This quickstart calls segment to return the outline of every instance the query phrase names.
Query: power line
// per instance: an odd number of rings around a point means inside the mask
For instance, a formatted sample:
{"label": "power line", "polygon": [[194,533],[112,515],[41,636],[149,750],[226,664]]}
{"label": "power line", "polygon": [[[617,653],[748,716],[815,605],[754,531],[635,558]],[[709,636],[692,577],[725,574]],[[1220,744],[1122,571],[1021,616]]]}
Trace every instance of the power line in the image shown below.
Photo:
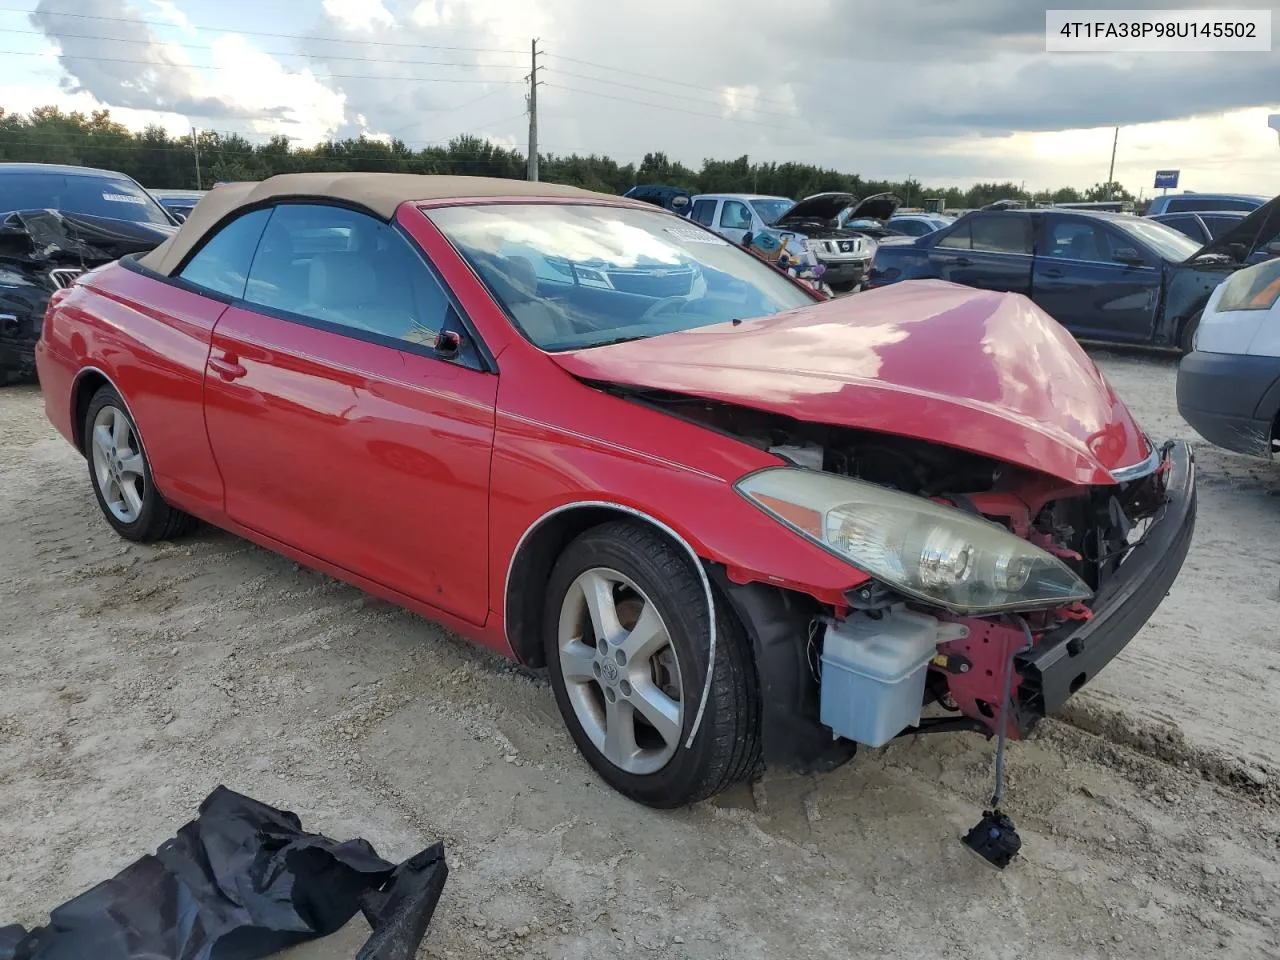
{"label": "power line", "polygon": [[[638,86],[572,72],[564,71],[557,68],[541,68],[552,70],[556,75],[575,78],[635,90],[660,96],[675,97],[686,97],[686,94],[661,91],[646,87]],[[781,117],[789,119],[793,118],[793,114],[774,111],[767,111],[751,108],[751,112],[761,115]],[[690,102],[705,104],[711,106],[724,106],[723,101],[693,100]]]}
{"label": "power line", "polygon": [[[391,64],[444,66],[468,66],[491,67],[501,69],[522,69],[520,64],[478,64],[461,61],[442,61],[407,59],[388,60],[380,57],[362,57],[289,51],[260,50],[255,52],[270,56],[283,57],[294,57],[319,60],[337,60]],[[159,44],[171,42],[152,38],[134,38],[103,36],[92,34],[61,34],[51,37],[43,31],[0,28],[0,34],[23,34],[40,36],[60,44],[67,39],[83,39],[116,43]],[[215,50],[217,46],[209,44],[195,44],[172,42],[185,50]]]}
{"label": "power line", "polygon": [[433,111],[428,117],[417,120],[410,124],[400,128],[396,131],[388,131],[388,135],[395,137],[401,132],[435,120],[442,116],[457,112],[504,91],[499,89],[490,91],[456,106],[442,111]]}
{"label": "power line", "polygon": [[[249,36],[270,37],[280,39],[305,40],[335,43],[352,43],[375,46],[495,53],[514,53],[523,55],[523,51],[518,50],[434,45],[427,44],[369,40],[361,38],[338,38],[301,34],[291,34],[246,30],[238,28],[218,27],[190,24],[192,30],[223,33],[235,33]],[[168,28],[177,28],[172,22],[86,14],[41,11],[41,16],[52,16]],[[15,8],[0,8],[0,13],[32,14],[31,10]]]}
{"label": "power line", "polygon": [[[552,53],[548,53],[548,56],[569,62],[598,69],[642,78],[690,89],[705,91],[705,86],[671,79],[656,75],[627,70],[620,68]],[[792,106],[789,101],[762,98],[757,97],[758,102],[769,103],[781,106]]]}
{"label": "power line", "polygon": [[[353,75],[326,73],[322,77],[337,79],[393,80],[438,83],[475,83],[523,85],[524,80],[505,80],[474,78],[447,78],[389,75]],[[76,60],[99,62],[126,63],[158,68],[193,70],[238,70],[243,68],[237,65],[220,66],[162,63],[134,58],[119,58],[73,55],[67,55]],[[17,55],[35,56],[44,57],[47,53],[32,51],[0,51],[0,56]]]}
{"label": "power line", "polygon": [[562,85],[547,83],[549,87],[576,93],[622,102],[651,107],[663,110],[731,122],[773,127],[777,124],[739,118],[686,110],[662,104],[636,100]]}

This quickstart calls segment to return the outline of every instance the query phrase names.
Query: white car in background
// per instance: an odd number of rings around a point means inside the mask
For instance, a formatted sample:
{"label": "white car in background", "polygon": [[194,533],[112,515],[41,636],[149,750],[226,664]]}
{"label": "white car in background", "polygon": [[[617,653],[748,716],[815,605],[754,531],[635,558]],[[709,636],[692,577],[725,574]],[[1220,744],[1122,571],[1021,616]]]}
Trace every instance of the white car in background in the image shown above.
{"label": "white car in background", "polygon": [[1180,414],[1210,443],[1237,452],[1272,459],[1280,450],[1280,259],[1272,259],[1233,273],[1211,295],[1203,311],[1192,351],[1182,358],[1177,375],[1177,401]]}

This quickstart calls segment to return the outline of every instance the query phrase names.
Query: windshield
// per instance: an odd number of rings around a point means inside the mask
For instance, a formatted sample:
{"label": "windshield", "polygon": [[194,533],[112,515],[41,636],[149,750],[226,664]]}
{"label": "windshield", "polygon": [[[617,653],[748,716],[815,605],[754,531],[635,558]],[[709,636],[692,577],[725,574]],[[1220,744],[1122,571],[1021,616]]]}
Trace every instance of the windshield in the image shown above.
{"label": "windshield", "polygon": [[795,205],[794,201],[780,198],[771,199],[759,199],[751,200],[750,203],[766,225],[771,225],[781,218]]}
{"label": "windshield", "polygon": [[48,209],[141,223],[170,225],[173,221],[141,187],[129,180],[94,175],[25,172],[0,174],[0,213],[21,210]]}
{"label": "windshield", "polygon": [[1201,249],[1201,245],[1173,228],[1158,222],[1136,217],[1131,219],[1118,219],[1112,222],[1125,232],[1135,237],[1153,249],[1163,258],[1178,262],[1184,261]]}
{"label": "windshield", "polygon": [[539,203],[472,205],[430,210],[428,215],[476,270],[526,336],[539,347],[550,351],[584,348],[770,314],[814,303],[816,299],[769,265],[713,233],[665,213],[608,206]]}

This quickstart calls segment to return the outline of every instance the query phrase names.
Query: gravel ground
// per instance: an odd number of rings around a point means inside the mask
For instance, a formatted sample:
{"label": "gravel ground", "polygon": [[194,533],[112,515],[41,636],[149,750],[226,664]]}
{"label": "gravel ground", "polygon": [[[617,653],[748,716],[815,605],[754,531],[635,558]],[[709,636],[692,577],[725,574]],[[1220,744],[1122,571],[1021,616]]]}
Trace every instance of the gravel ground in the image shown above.
{"label": "gravel ground", "polygon": [[[37,390],[0,390],[0,531],[0,922],[42,923],[49,908],[109,876],[170,835],[219,782],[298,812],[307,828],[370,839],[390,860],[444,838],[453,871],[421,957],[664,958],[840,957],[1051,958],[1280,957],[1280,750],[1265,726],[1280,705],[1276,631],[1280,470],[1198,445],[1203,491],[1198,536],[1183,576],[1150,625],[1064,716],[1010,751],[1008,805],[1024,837],[1024,857],[1002,874],[985,869],[957,843],[990,792],[992,746],[973,734],[901,740],[823,778],[776,775],[689,809],[664,814],[634,806],[600,784],[571,746],[548,685],[422,620],[216,530],[155,548],[125,545],[97,514],[82,461],[46,423]],[[1098,352],[1103,368],[1155,436],[1192,436],[1173,408],[1173,364],[1158,356]],[[363,933],[359,920],[332,939],[295,952],[297,958],[350,958]]]}

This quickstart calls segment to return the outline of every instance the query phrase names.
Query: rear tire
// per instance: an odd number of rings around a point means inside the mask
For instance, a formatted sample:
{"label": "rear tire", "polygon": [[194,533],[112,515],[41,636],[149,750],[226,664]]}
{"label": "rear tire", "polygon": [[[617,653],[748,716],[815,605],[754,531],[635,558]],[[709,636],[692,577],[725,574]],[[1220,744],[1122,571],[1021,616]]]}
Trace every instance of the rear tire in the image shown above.
{"label": "rear tire", "polygon": [[1198,311],[1194,316],[1190,318],[1184,326],[1179,338],[1179,350],[1183,355],[1191,353],[1194,348],[1194,341],[1197,330],[1201,320],[1202,311]]}
{"label": "rear tire", "polygon": [[705,799],[753,773],[759,764],[760,692],[750,648],[740,624],[724,604],[716,603],[717,644],[711,688],[702,720],[691,746],[685,747],[702,697],[708,668],[709,624],[705,589],[692,564],[659,531],[631,521],[616,521],[590,529],[567,545],[550,576],[543,629],[547,664],[557,703],[578,749],[605,782],[629,798],[655,808],[673,808]]}
{"label": "rear tire", "polygon": [[120,536],[136,542],[150,542],[175,538],[193,530],[197,523],[195,518],[167,504],[156,489],[137,426],[116,390],[108,385],[102,385],[91,399],[83,426],[83,443],[92,487],[103,515]]}

